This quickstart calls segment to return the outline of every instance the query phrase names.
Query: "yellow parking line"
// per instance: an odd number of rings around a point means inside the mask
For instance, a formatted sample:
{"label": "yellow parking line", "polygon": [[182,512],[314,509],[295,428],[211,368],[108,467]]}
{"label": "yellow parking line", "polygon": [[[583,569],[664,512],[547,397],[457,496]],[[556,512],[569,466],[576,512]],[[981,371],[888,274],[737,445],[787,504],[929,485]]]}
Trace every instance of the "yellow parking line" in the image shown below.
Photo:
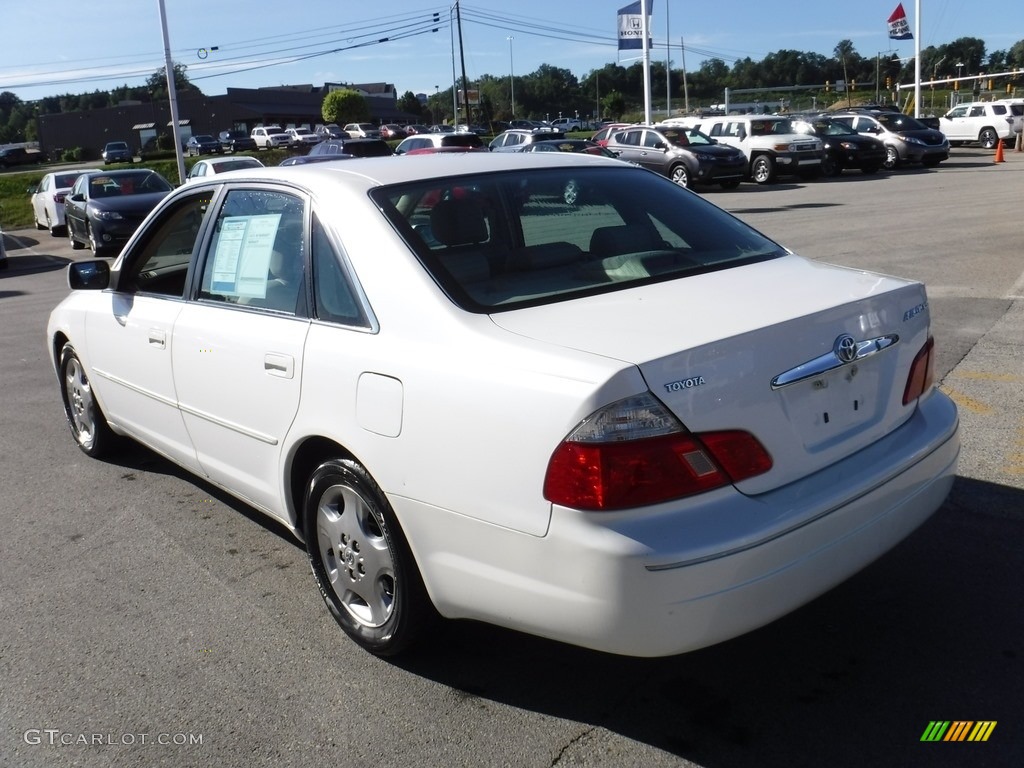
{"label": "yellow parking line", "polygon": [[942,389],[959,407],[977,414],[987,414],[991,413],[993,409],[984,403],[963,393],[943,385]]}
{"label": "yellow parking line", "polygon": [[963,378],[977,380],[981,380],[1005,382],[1016,382],[1024,380],[1024,377],[1011,374],[1000,374],[977,371],[955,371],[952,375],[957,378]]}

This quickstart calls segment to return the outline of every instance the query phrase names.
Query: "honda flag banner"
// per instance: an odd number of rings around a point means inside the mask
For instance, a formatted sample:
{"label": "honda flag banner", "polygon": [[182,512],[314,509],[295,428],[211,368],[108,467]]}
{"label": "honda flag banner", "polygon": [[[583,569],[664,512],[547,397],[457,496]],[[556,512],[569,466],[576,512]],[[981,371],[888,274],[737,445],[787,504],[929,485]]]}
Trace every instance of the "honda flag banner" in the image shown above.
{"label": "honda flag banner", "polygon": [[895,10],[888,19],[889,35],[889,39],[904,40],[913,39],[902,3],[899,3]]}
{"label": "honda flag banner", "polygon": [[[618,10],[618,50],[643,49],[643,21],[641,11],[641,1],[637,1]],[[647,28],[648,32],[648,48],[653,47],[650,35],[651,2],[648,0]]]}

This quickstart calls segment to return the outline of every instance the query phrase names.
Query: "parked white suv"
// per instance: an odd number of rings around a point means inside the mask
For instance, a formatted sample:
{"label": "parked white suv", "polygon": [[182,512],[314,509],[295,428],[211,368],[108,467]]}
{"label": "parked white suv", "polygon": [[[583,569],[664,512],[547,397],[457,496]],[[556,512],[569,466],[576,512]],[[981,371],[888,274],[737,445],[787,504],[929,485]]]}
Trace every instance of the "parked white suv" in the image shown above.
{"label": "parked white suv", "polygon": [[291,138],[280,126],[274,125],[268,126],[260,126],[253,129],[251,135],[256,144],[257,149],[269,149],[279,147],[286,147],[290,145]]}
{"label": "parked white suv", "polygon": [[778,175],[799,175],[806,178],[821,176],[824,151],[822,142],[815,137],[796,132],[788,117],[776,115],[729,115],[704,118],[691,125],[721,144],[732,146],[742,151],[748,159],[748,176],[758,184],[772,183]]}
{"label": "parked white suv", "polygon": [[978,142],[984,149],[994,149],[998,139],[1013,140],[1013,117],[1024,113],[1024,105],[1007,102],[976,102],[961,104],[953,108],[940,118],[940,129],[945,135],[953,147],[966,142]]}

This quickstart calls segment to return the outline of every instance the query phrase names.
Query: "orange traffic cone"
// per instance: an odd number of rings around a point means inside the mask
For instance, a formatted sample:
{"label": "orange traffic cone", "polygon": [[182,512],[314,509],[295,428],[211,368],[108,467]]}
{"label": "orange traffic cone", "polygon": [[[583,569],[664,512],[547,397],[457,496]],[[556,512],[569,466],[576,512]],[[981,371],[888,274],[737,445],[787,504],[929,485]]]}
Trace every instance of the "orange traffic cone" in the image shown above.
{"label": "orange traffic cone", "polygon": [[1003,143],[1001,139],[997,138],[996,152],[994,162],[999,163],[1005,162],[1004,157],[1003,147]]}

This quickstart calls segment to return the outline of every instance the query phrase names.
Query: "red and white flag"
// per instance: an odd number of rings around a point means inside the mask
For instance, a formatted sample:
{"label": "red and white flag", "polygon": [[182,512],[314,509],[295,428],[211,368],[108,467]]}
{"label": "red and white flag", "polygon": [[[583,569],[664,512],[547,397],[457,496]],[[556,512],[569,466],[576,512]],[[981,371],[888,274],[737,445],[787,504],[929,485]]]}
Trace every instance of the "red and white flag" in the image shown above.
{"label": "red and white flag", "polygon": [[888,19],[889,33],[889,39],[904,40],[913,39],[902,3],[899,3],[894,11]]}

